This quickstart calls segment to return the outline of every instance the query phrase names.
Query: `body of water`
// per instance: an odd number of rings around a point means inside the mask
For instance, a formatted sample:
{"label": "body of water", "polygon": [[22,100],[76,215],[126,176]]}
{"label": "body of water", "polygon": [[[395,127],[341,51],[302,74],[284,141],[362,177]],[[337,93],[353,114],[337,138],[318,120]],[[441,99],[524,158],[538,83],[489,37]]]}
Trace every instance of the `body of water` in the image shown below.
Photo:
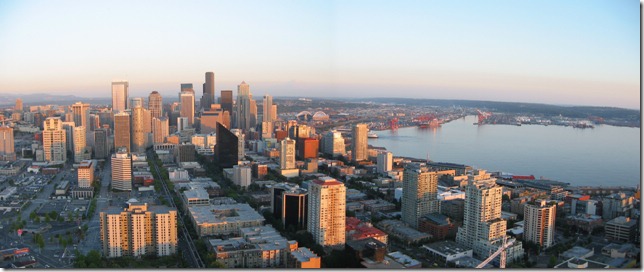
{"label": "body of water", "polygon": [[593,129],[580,129],[558,126],[524,125],[520,126],[508,125],[473,125],[477,120],[475,116],[468,116],[435,128],[423,129],[415,127],[402,128],[395,131],[377,131],[379,138],[369,140],[370,145],[384,147],[395,155],[425,159],[429,156],[431,161],[458,163],[492,171],[500,171],[520,175],[532,175],[570,183],[575,186],[637,186],[640,182],[640,128],[605,126],[598,126]]}

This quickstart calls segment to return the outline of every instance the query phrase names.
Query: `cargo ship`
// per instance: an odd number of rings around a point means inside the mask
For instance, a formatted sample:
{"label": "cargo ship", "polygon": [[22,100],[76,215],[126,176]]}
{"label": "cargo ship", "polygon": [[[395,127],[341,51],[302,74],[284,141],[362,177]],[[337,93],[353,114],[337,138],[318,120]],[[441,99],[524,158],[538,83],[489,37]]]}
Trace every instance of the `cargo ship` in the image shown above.
{"label": "cargo ship", "polygon": [[428,122],[423,122],[418,124],[418,127],[421,128],[433,128],[440,127],[441,125],[441,121],[437,119],[434,119]]}

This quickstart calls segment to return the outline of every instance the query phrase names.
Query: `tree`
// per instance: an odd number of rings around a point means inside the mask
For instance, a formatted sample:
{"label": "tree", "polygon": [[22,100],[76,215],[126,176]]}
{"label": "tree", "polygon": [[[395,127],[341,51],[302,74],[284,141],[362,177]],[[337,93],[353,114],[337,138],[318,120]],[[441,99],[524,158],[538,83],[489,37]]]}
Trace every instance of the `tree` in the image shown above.
{"label": "tree", "polygon": [[549,260],[548,267],[549,268],[554,268],[552,267],[556,266],[557,262],[557,257],[555,255],[551,255]]}

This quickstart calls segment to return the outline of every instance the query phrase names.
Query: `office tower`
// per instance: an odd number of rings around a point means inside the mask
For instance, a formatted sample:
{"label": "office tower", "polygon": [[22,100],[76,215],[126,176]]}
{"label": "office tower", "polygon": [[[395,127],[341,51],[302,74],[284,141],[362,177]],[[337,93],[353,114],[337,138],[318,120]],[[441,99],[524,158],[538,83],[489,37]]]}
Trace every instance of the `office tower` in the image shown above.
{"label": "office tower", "polygon": [[[463,224],[458,230],[456,241],[459,244],[473,249],[473,252],[477,258],[482,260],[486,259],[502,245],[503,238],[506,234],[507,222],[501,219],[502,199],[502,187],[497,185],[495,179],[487,179],[475,181],[471,177],[466,188],[466,192]],[[510,247],[506,249],[507,262],[511,262],[523,256],[523,250],[521,242],[517,241]]]}
{"label": "office tower", "polygon": [[292,225],[295,230],[302,230],[307,228],[307,210],[308,192],[296,185],[285,183],[278,183],[273,186],[271,192],[271,207],[273,212],[273,216],[277,219],[281,219],[285,229]]}
{"label": "office tower", "polygon": [[81,161],[77,171],[78,175],[78,187],[84,188],[88,188],[92,186],[94,180],[95,164],[93,160],[84,160],[82,161]]}
{"label": "office tower", "polygon": [[90,114],[89,117],[90,117],[89,122],[90,130],[93,131],[94,131],[102,126],[100,124],[100,116],[95,114]]}
{"label": "office tower", "polygon": [[287,139],[282,140],[280,144],[280,169],[284,170],[289,169],[294,169],[295,167],[295,141],[289,138],[285,138]]}
{"label": "office tower", "polygon": [[242,130],[238,129],[232,129],[231,132],[237,137],[238,141],[238,155],[237,155],[239,160],[243,160],[243,159],[245,156],[245,135]]}
{"label": "office tower", "polygon": [[261,135],[262,139],[263,139],[273,138],[273,124],[274,123],[265,121],[261,123]]}
{"label": "office tower", "polygon": [[182,88],[180,95],[180,99],[181,104],[180,111],[180,117],[184,117],[188,118],[188,126],[192,126],[194,124],[195,108],[194,110],[195,101],[195,97],[194,90],[191,88],[192,84],[189,84],[190,88],[187,87],[186,84],[181,84]]}
{"label": "office tower", "polygon": [[437,213],[439,210],[439,201],[437,198],[437,191],[438,179],[437,172],[431,170],[423,163],[410,163],[405,166],[403,174],[402,218],[402,221],[406,223],[413,228],[418,228],[418,219],[425,215],[432,213]]}
{"label": "office tower", "polygon": [[128,202],[128,208],[124,209],[120,207],[109,207],[104,211],[100,212],[100,229],[103,252],[103,256],[110,258],[127,256],[131,256],[135,257],[147,255],[160,256],[169,256],[177,253],[178,245],[177,210],[171,207],[150,205],[146,203],[141,204],[137,202]]}
{"label": "office tower", "polygon": [[131,147],[131,136],[130,115],[126,112],[121,112],[114,115],[114,150],[116,151],[121,147],[125,147],[126,151],[130,153]]}
{"label": "office tower", "polygon": [[177,117],[177,132],[180,132],[184,130],[189,129],[189,119],[186,117]]}
{"label": "office tower", "polygon": [[329,177],[324,177],[312,181],[309,185],[308,208],[307,231],[313,235],[315,241],[320,245],[334,247],[343,248],[345,243],[346,207],[346,189],[343,183]]}
{"label": "office tower", "polygon": [[256,128],[257,124],[258,112],[257,107],[256,100],[252,99],[252,95],[249,96],[250,108],[250,119],[249,130],[252,128]]}
{"label": "office tower", "polygon": [[251,109],[250,88],[248,84],[244,81],[238,85],[238,93],[236,106],[236,110],[235,127],[241,129],[246,132],[250,131],[251,123]]}
{"label": "office tower", "polygon": [[90,119],[89,112],[90,104],[86,103],[77,102],[71,106],[71,108],[73,116],[73,121],[76,127],[78,127],[82,126],[86,128],[88,128]]}
{"label": "office tower", "polygon": [[148,99],[148,109],[150,112],[152,118],[159,118],[163,116],[163,103],[162,96],[156,91],[154,91],[149,94]]}
{"label": "office tower", "polygon": [[302,160],[314,158],[318,158],[319,144],[319,140],[316,138],[301,138],[296,141],[296,156]]}
{"label": "office tower", "polygon": [[392,170],[393,156],[393,152],[384,151],[383,152],[379,152],[377,156],[377,169],[378,173],[383,174],[388,174],[386,173]]}
{"label": "office tower", "polygon": [[277,105],[273,104],[271,108],[271,116],[273,120],[274,121],[279,119],[277,113]]}
{"label": "office tower", "polygon": [[265,96],[264,94],[263,105],[263,117],[262,121],[265,122],[273,122],[275,117],[272,112],[273,108],[272,98],[270,95],[266,94]]}
{"label": "office tower", "polygon": [[353,126],[352,135],[352,161],[356,162],[361,161],[368,160],[368,129],[366,124],[357,124]]}
{"label": "office tower", "polygon": [[12,161],[16,160],[16,154],[14,148],[14,141],[13,128],[10,127],[0,126],[0,161]]}
{"label": "office tower", "polygon": [[45,161],[52,162],[63,162],[67,160],[66,135],[66,131],[62,127],[62,120],[58,117],[49,117],[44,121],[43,140],[43,148],[45,157]]}
{"label": "office tower", "polygon": [[523,240],[533,242],[539,245],[543,248],[548,248],[553,245],[555,237],[555,227],[556,205],[550,205],[544,199],[533,204],[526,204],[524,207],[524,231]]}
{"label": "office tower", "polygon": [[106,159],[110,153],[110,148],[108,140],[108,129],[106,128],[99,128],[94,131],[94,158],[99,159]]}
{"label": "office tower", "polygon": [[220,103],[223,111],[225,111],[229,112],[229,115],[233,116],[233,99],[232,90],[221,90]]}
{"label": "office tower", "polygon": [[14,110],[20,112],[24,111],[23,110],[23,103],[22,99],[18,98],[19,99],[16,99]]}
{"label": "office tower", "polygon": [[145,99],[142,97],[135,97],[131,98],[128,104],[128,109],[133,109],[137,107],[141,107],[145,108],[147,107],[145,104]]}
{"label": "office tower", "polygon": [[149,115],[150,117],[150,112],[141,106],[138,106],[132,109],[131,128],[132,138],[131,153],[144,153],[148,145],[148,134],[151,132]]}
{"label": "office tower", "polygon": [[169,136],[169,127],[168,118],[164,117],[159,117],[161,118],[153,118],[152,120],[153,138],[154,144],[157,144],[164,143],[167,136]]}
{"label": "office tower", "polygon": [[114,154],[113,154],[111,159],[112,165],[111,174],[112,172],[112,189],[124,191],[132,191],[132,158],[125,148],[122,147],[116,150],[118,151]]}
{"label": "office tower", "polygon": [[73,127],[73,139],[74,161],[75,163],[79,163],[84,160],[89,159],[89,153],[85,153],[86,151],[86,131],[85,126]]}
{"label": "office tower", "polygon": [[65,129],[66,141],[66,149],[71,151],[72,150],[74,149],[73,142],[73,130],[75,126],[75,124],[73,121],[69,121],[67,122],[62,122],[62,127],[64,131]]}
{"label": "office tower", "polygon": [[214,72],[206,72],[205,75],[205,82],[203,86],[203,95],[201,99],[201,108],[204,109],[209,109],[211,104],[215,104],[215,79]]}
{"label": "office tower", "polygon": [[117,82],[112,82],[112,110],[114,114],[121,112],[127,109],[128,95],[128,89],[129,85],[127,81],[121,81]]}
{"label": "office tower", "polygon": [[205,134],[209,134],[215,132],[216,128],[216,124],[219,123],[226,125],[224,119],[223,112],[219,104],[212,104],[209,108],[203,110],[201,115],[200,126],[200,133]]}
{"label": "office tower", "polygon": [[345,142],[340,132],[336,131],[330,131],[325,134],[323,139],[324,143],[324,148],[323,153],[334,156],[342,156],[346,154]]}
{"label": "office tower", "polygon": [[230,168],[234,165],[238,165],[238,148],[239,142],[237,136],[221,124],[217,123],[216,132],[215,159],[219,166],[223,168]]}

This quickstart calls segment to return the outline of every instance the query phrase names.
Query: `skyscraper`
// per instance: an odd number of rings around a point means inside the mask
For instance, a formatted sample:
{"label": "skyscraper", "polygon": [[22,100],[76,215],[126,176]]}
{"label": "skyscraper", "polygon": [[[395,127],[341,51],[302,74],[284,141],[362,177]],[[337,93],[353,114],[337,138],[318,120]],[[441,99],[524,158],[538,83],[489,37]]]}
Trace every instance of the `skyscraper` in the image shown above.
{"label": "skyscraper", "polygon": [[258,115],[257,105],[256,100],[252,99],[252,95],[249,96],[250,106],[250,120],[249,129],[246,131],[250,131],[251,127],[253,129],[255,129],[257,125]]}
{"label": "skyscraper", "polygon": [[289,138],[285,138],[287,139],[282,140],[280,144],[280,169],[284,170],[289,169],[294,169],[295,167],[295,141]]}
{"label": "skyscraper", "polygon": [[130,115],[126,112],[122,112],[114,115],[114,150],[118,150],[121,147],[125,147],[126,151],[130,153],[131,147],[131,136]]}
{"label": "skyscraper", "polygon": [[127,109],[128,97],[128,89],[129,85],[127,81],[118,81],[116,82],[112,82],[112,109],[113,113],[117,113],[123,111]]}
{"label": "skyscraper", "polygon": [[220,99],[220,103],[222,106],[222,110],[224,111],[228,111],[231,116],[235,115],[234,114],[233,109],[233,99],[232,90],[222,90],[221,93]]}
{"label": "skyscraper", "polygon": [[142,107],[138,106],[132,109],[131,128],[132,138],[131,153],[144,153],[148,145],[148,135],[151,131],[150,126],[150,112]]}
{"label": "skyscraper", "polygon": [[298,185],[286,183],[277,183],[271,189],[271,206],[274,218],[281,219],[285,229],[292,225],[297,230],[306,229],[307,223],[307,210],[308,194],[307,190],[298,187]]}
{"label": "skyscraper", "polygon": [[345,142],[340,132],[333,130],[335,131],[330,131],[325,134],[323,139],[324,143],[324,148],[323,153],[334,156],[342,156],[346,154]]}
{"label": "skyscraper", "polygon": [[[495,179],[489,179],[474,181],[474,178],[470,178],[466,187],[466,193],[464,209],[464,221],[462,226],[458,230],[456,242],[464,246],[472,248],[475,255],[481,260],[486,259],[502,245],[503,238],[506,234],[507,222],[501,218],[502,200],[502,187],[497,185]],[[515,242],[514,245],[506,249],[507,262],[511,262],[523,256],[523,250],[521,242]]]}
{"label": "skyscraper", "polygon": [[238,85],[238,93],[236,109],[235,127],[241,129],[246,132],[248,132],[251,126],[251,114],[250,89],[248,84],[244,81]]}
{"label": "skyscraper", "polygon": [[273,122],[274,120],[273,111],[272,113],[273,107],[272,97],[270,95],[266,94],[265,96],[264,94],[263,105],[263,122]]}
{"label": "skyscraper", "polygon": [[83,126],[87,128],[89,127],[89,112],[90,104],[86,103],[77,102],[71,106],[71,108],[73,115],[73,120],[75,124],[76,127]]}
{"label": "skyscraper", "polygon": [[153,138],[154,144],[158,144],[166,142],[165,141],[165,137],[169,136],[169,127],[168,118],[166,117],[162,117],[158,118],[153,118],[152,124],[153,128]]}
{"label": "skyscraper", "polygon": [[361,161],[368,160],[368,139],[367,124],[357,124],[353,126],[352,135],[352,161],[356,162]]}
{"label": "skyscraper", "polygon": [[418,228],[418,219],[425,215],[439,211],[439,202],[437,198],[437,193],[438,177],[436,172],[431,170],[423,163],[410,163],[405,166],[403,174],[402,218],[402,221],[406,223],[413,228]]}
{"label": "skyscraper", "polygon": [[555,237],[555,227],[556,205],[549,205],[544,199],[533,204],[526,204],[524,207],[524,233],[523,240],[533,242],[544,248],[548,248],[553,245]]}
{"label": "skyscraper", "polygon": [[307,230],[312,234],[315,241],[322,246],[326,246],[342,248],[344,247],[346,236],[346,188],[343,183],[329,177],[323,177],[312,181],[309,185],[309,190],[308,203],[309,210],[307,219],[308,223]]}
{"label": "skyscraper", "polygon": [[203,95],[201,99],[201,108],[204,109],[209,109],[211,104],[215,104],[215,79],[214,72],[206,72],[205,77],[205,82],[203,86]]}
{"label": "skyscraper", "polygon": [[146,100],[142,97],[132,97],[134,98],[130,98],[128,105],[128,109],[133,109],[137,107],[141,107],[146,108],[145,101]]}
{"label": "skyscraper", "polygon": [[23,110],[23,103],[22,99],[18,98],[17,97],[15,104],[14,110],[19,111],[17,112],[22,112]]}
{"label": "skyscraper", "polygon": [[230,168],[234,165],[238,165],[238,148],[239,142],[237,136],[221,124],[217,122],[216,127],[216,136],[215,155],[215,160],[220,167],[225,168]]}
{"label": "skyscraper", "polygon": [[382,174],[386,174],[388,172],[392,170],[393,156],[392,152],[386,151],[382,151],[384,152],[379,152],[377,156],[377,167],[378,173]]}
{"label": "skyscraper", "polygon": [[94,143],[95,141],[94,150],[94,158],[99,159],[106,159],[108,156],[110,152],[110,147],[108,144],[108,129],[104,128],[99,128],[94,131]]}
{"label": "skyscraper", "polygon": [[124,191],[132,191],[132,158],[125,148],[119,148],[115,154],[113,154],[111,159],[112,167],[111,171],[112,175],[112,189]]}
{"label": "skyscraper", "polygon": [[73,139],[74,161],[75,163],[79,163],[84,160],[90,159],[89,154],[90,153],[86,153],[86,148],[87,144],[86,137],[86,130],[84,126],[78,126],[73,128]]}
{"label": "skyscraper", "polygon": [[238,129],[232,129],[231,132],[237,137],[238,141],[238,159],[241,160],[245,157],[245,135],[242,130]]}
{"label": "skyscraper", "polygon": [[188,123],[190,127],[194,124],[195,108],[194,110],[195,102],[195,94],[191,84],[181,84],[181,91],[180,95],[179,100],[181,104],[180,111],[180,117],[184,117],[188,118]]}
{"label": "skyscraper", "polygon": [[13,128],[4,126],[0,126],[0,161],[12,161],[16,160],[16,156],[14,148],[14,141]]}
{"label": "skyscraper", "polygon": [[100,212],[100,226],[103,255],[108,258],[128,256],[134,256],[134,257],[147,255],[160,256],[169,256],[177,253],[178,244],[177,209],[164,206],[150,206],[146,203],[142,204],[135,202],[129,202],[127,210],[120,207],[109,207],[104,211]]}
{"label": "skyscraper", "polygon": [[156,91],[154,91],[149,94],[148,99],[148,109],[150,112],[152,118],[159,118],[163,116],[163,103],[162,96]]}
{"label": "skyscraper", "polygon": [[45,156],[45,161],[52,162],[63,162],[67,160],[67,154],[66,141],[67,139],[65,130],[62,129],[62,120],[58,117],[49,117],[44,121],[43,140],[43,148]]}
{"label": "skyscraper", "polygon": [[216,123],[220,123],[226,125],[224,119],[223,112],[219,104],[213,104],[208,108],[203,110],[201,115],[200,126],[200,133],[207,134],[215,132],[216,128]]}

